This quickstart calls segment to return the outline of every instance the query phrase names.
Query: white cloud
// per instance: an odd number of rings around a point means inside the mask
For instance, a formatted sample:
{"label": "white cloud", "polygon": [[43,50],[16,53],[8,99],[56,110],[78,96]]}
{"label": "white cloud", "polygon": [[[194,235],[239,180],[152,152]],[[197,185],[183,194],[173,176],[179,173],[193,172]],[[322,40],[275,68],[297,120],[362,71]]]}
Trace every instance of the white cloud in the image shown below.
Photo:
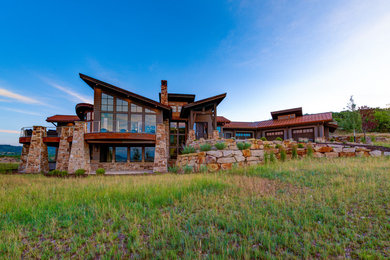
{"label": "white cloud", "polygon": [[0,133],[4,133],[19,134],[20,132],[21,131],[14,130],[10,130],[0,129]]}
{"label": "white cloud", "polygon": [[0,96],[15,100],[16,100],[23,103],[32,104],[43,104],[43,103],[37,100],[30,97],[24,96],[10,91],[3,88],[0,88]]}

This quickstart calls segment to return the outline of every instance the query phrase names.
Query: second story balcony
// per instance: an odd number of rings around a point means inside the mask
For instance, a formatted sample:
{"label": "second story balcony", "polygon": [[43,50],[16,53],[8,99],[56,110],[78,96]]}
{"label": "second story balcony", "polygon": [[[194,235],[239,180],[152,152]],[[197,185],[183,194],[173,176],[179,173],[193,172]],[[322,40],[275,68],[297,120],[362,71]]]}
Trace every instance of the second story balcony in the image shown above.
{"label": "second story balcony", "polygon": [[[45,131],[43,134],[43,141],[47,143],[57,143],[59,142],[59,138],[61,134],[61,127],[44,127]],[[23,127],[20,132],[19,142],[22,143],[30,143],[33,135],[33,131],[34,127]]]}

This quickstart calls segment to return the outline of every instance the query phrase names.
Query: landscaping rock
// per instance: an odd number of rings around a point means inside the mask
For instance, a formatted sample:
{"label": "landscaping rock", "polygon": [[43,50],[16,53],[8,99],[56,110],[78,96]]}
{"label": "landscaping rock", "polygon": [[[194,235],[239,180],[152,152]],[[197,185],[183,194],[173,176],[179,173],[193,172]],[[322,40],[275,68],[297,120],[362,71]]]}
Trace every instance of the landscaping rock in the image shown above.
{"label": "landscaping rock", "polygon": [[339,156],[339,153],[335,152],[327,152],[329,153],[324,153],[326,158],[335,158]]}
{"label": "landscaping rock", "polygon": [[205,161],[206,159],[206,162],[207,164],[214,163],[217,161],[217,158],[213,156],[209,155],[207,155]]}
{"label": "landscaping rock", "polygon": [[382,155],[382,152],[379,150],[376,150],[369,152],[370,155],[374,157],[378,157]]}
{"label": "landscaping rock", "polygon": [[390,156],[390,152],[384,152],[384,154],[382,155],[386,156]]}
{"label": "landscaping rock", "polygon": [[233,156],[233,151],[225,150],[227,151],[223,151],[223,157],[228,157]]}
{"label": "landscaping rock", "polygon": [[217,162],[222,164],[227,163],[232,163],[236,162],[235,158],[233,157],[225,157],[227,158],[223,157],[225,158],[219,158],[217,161]]}
{"label": "landscaping rock", "polygon": [[232,167],[232,163],[223,163],[225,164],[221,164],[221,169],[226,170],[233,168]]}
{"label": "landscaping rock", "polygon": [[234,157],[238,163],[239,162],[245,161],[245,157],[241,155],[237,155],[239,156],[234,156]]}
{"label": "landscaping rock", "polygon": [[243,156],[247,157],[251,156],[251,151],[248,149],[244,150],[242,150]]}
{"label": "landscaping rock", "polygon": [[263,157],[264,155],[264,151],[262,150],[251,150],[251,155],[254,156]]}
{"label": "landscaping rock", "polygon": [[353,147],[349,148],[343,148],[342,152],[351,153],[353,153],[357,150]]}
{"label": "landscaping rock", "polygon": [[255,157],[254,156],[250,157],[248,157],[245,159],[249,162],[250,161],[259,161],[259,157]]}
{"label": "landscaping rock", "polygon": [[218,171],[220,168],[219,164],[213,163],[209,164],[207,164],[208,171],[213,172]]}
{"label": "landscaping rock", "polygon": [[207,155],[209,155],[219,158],[223,156],[223,153],[220,151],[209,151],[208,150]]}
{"label": "landscaping rock", "polygon": [[325,153],[332,152],[333,150],[333,148],[332,147],[324,146],[322,147],[317,148],[319,149],[314,149],[318,152]]}
{"label": "landscaping rock", "polygon": [[312,155],[316,158],[321,158],[325,156],[324,154],[319,152],[316,152]]}

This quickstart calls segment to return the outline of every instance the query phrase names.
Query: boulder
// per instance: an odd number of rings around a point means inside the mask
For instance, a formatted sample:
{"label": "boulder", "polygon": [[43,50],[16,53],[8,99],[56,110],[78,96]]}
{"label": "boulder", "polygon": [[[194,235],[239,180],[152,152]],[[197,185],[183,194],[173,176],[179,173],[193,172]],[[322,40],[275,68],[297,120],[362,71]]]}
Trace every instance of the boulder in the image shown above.
{"label": "boulder", "polygon": [[260,164],[260,161],[249,161],[245,163],[247,164],[245,165],[249,165],[248,166]]}
{"label": "boulder", "polygon": [[253,156],[263,157],[264,155],[264,151],[262,150],[252,150],[251,153],[252,157]]}
{"label": "boulder", "polygon": [[205,158],[205,160],[207,164],[212,163],[216,163],[217,159],[216,157],[209,155],[208,154]]}
{"label": "boulder", "polygon": [[220,151],[209,151],[208,150],[207,155],[213,156],[219,158],[223,156],[222,152]]}
{"label": "boulder", "polygon": [[247,157],[251,156],[251,151],[248,149],[244,150],[242,150],[243,156]]}
{"label": "boulder", "polygon": [[232,167],[232,163],[224,163],[222,164],[221,165],[221,169],[226,170],[233,168]]}
{"label": "boulder", "polygon": [[229,157],[233,156],[233,151],[228,150],[224,150],[223,153],[223,157]]}
{"label": "boulder", "polygon": [[237,155],[239,156],[234,156],[235,160],[238,162],[240,162],[245,161],[245,157],[241,155]]}
{"label": "boulder", "polygon": [[198,156],[196,160],[196,163],[199,164],[204,164],[206,161],[206,156]]}
{"label": "boulder", "polygon": [[355,157],[356,153],[355,155],[355,152],[340,152],[339,155],[341,157]]}
{"label": "boulder", "polygon": [[356,151],[355,147],[351,147],[349,148],[343,148],[342,152],[350,153],[354,153]]}
{"label": "boulder", "polygon": [[305,153],[305,148],[297,148],[297,154],[301,156],[303,156]]}
{"label": "boulder", "polygon": [[234,156],[242,156],[243,155],[241,151],[239,150],[235,150],[237,151],[232,151]]}
{"label": "boulder", "polygon": [[369,152],[370,155],[374,157],[378,157],[382,155],[382,152],[379,150],[376,150]]}
{"label": "boulder", "polygon": [[319,152],[315,152],[313,155],[313,157],[317,158],[321,158],[324,157],[324,154]]}
{"label": "boulder", "polygon": [[252,157],[248,157],[245,159],[249,162],[250,161],[259,161],[260,160],[259,157],[250,156]]}
{"label": "boulder", "polygon": [[220,158],[216,161],[221,164],[228,163],[232,163],[236,162],[235,158],[233,157],[224,157]]}
{"label": "boulder", "polygon": [[318,147],[320,148],[316,149],[317,152],[324,153],[328,153],[333,151],[333,148],[331,147],[325,146],[321,146],[323,147]]}
{"label": "boulder", "polygon": [[371,150],[364,147],[356,147],[355,151],[356,149],[356,152],[370,152]]}
{"label": "boulder", "polygon": [[208,171],[213,172],[218,171],[220,168],[219,164],[213,163],[209,164],[207,164]]}
{"label": "boulder", "polygon": [[324,153],[326,158],[335,158],[339,156],[339,153],[335,152],[326,152],[328,153]]}
{"label": "boulder", "polygon": [[382,155],[386,156],[390,156],[390,152],[384,152],[384,154]]}

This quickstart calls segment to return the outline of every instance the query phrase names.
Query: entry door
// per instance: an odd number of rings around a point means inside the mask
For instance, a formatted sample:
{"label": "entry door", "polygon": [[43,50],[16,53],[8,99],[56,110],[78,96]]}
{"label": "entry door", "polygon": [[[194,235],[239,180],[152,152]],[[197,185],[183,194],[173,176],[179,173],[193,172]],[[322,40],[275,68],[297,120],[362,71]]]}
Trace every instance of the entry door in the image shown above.
{"label": "entry door", "polygon": [[195,125],[195,133],[196,139],[198,139],[202,138],[207,139],[207,122],[196,122]]}

